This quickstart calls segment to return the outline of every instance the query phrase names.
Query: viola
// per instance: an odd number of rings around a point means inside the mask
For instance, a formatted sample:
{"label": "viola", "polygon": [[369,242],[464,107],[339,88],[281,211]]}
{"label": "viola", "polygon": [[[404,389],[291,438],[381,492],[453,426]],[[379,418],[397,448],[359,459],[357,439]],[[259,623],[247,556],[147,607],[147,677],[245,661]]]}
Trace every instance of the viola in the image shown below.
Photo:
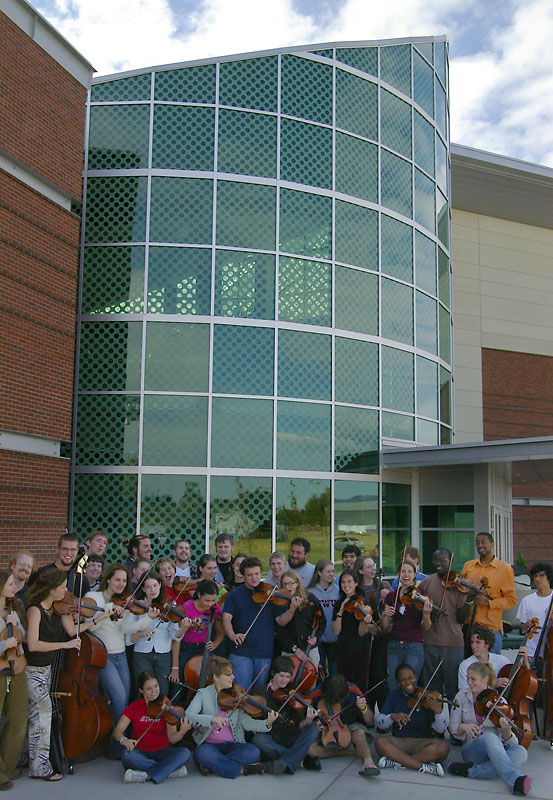
{"label": "viola", "polygon": [[418,687],[413,694],[408,697],[407,704],[410,709],[414,708],[415,706],[430,709],[434,702],[445,703],[453,707],[459,707],[459,703],[450,700],[437,691],[430,691],[422,687]]}
{"label": "viola", "polygon": [[322,698],[318,705],[318,709],[325,719],[325,729],[322,733],[321,744],[328,750],[334,751],[347,749],[351,743],[351,733],[347,725],[341,721],[340,715],[343,709],[340,703],[336,703],[329,706],[325,698]]}
{"label": "viola", "polygon": [[[27,662],[22,650],[21,645],[24,635],[19,627],[13,625],[10,621],[6,626],[0,635],[0,639],[5,641],[10,638],[15,638],[17,641],[17,645],[4,651],[0,657],[0,673],[6,674],[10,677],[21,674],[26,668]],[[14,613],[14,604],[12,598],[6,598],[6,607],[9,615]]]}
{"label": "viola", "polygon": [[104,611],[92,598],[78,598],[66,589],[64,597],[60,600],[53,603],[54,610],[59,616],[80,612],[80,616],[86,618],[92,618],[98,611]]}
{"label": "viola", "polygon": [[[426,596],[417,591],[414,585],[413,585],[406,588],[402,594],[401,601],[404,605],[413,605],[417,608],[422,611],[426,600]],[[433,603],[432,604],[432,612],[439,616],[443,615],[447,616],[447,612],[443,609]]]}

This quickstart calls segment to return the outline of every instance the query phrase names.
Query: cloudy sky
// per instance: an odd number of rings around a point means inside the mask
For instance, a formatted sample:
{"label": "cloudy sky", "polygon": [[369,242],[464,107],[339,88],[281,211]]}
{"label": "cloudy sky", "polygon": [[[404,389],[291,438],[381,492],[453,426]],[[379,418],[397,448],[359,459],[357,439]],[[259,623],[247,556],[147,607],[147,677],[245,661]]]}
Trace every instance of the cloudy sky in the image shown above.
{"label": "cloudy sky", "polygon": [[368,0],[31,0],[37,9],[95,66],[98,75],[169,63],[309,43],[446,34],[450,42],[451,135],[455,142],[553,167],[553,3],[547,0]]}

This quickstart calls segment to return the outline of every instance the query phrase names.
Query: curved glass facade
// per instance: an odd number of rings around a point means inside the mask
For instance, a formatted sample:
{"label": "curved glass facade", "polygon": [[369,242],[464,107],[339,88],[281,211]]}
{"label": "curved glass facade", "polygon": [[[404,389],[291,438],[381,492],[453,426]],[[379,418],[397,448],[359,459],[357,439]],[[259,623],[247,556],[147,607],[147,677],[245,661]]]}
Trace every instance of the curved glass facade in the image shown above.
{"label": "curved glass facade", "polygon": [[312,559],[337,556],[348,541],[360,540],[365,553],[381,550],[392,566],[396,544],[409,536],[409,487],[387,484],[378,467],[382,438],[430,444],[452,441],[447,45],[441,38],[419,41],[334,45],[315,50],[301,48],[147,70],[94,83],[90,94],[83,231],[73,492],[73,528],[78,534],[101,527],[112,536],[116,547],[138,530],[156,537],[158,553],[169,551],[176,535],[188,532],[198,556],[218,532],[231,531],[238,539],[237,548],[264,558],[298,534],[312,540]]}

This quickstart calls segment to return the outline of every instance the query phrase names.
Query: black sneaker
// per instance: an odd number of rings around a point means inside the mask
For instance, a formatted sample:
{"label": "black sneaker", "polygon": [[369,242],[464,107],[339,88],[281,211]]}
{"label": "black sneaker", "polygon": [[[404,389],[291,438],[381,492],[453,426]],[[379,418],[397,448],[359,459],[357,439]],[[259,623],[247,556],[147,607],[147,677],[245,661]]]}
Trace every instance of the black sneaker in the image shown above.
{"label": "black sneaker", "polygon": [[523,775],[518,777],[515,781],[512,792],[517,795],[527,795],[531,789],[532,781],[531,777]]}
{"label": "black sneaker", "polygon": [[259,775],[263,774],[266,770],[266,765],[259,763],[255,763],[250,765],[243,765],[243,773],[245,776],[252,775]]}
{"label": "black sneaker", "polygon": [[309,755],[305,755],[303,762],[303,768],[310,771],[321,771],[321,765],[320,758],[316,756],[314,757]]}
{"label": "black sneaker", "polygon": [[467,777],[469,770],[473,764],[470,762],[453,762],[447,765],[446,769],[449,774],[461,777]]}
{"label": "black sneaker", "polygon": [[263,763],[264,772],[268,774],[280,775],[280,774],[284,773],[287,768],[286,763],[282,759],[278,758],[274,760],[268,761]]}
{"label": "black sneaker", "polygon": [[205,776],[209,776],[210,772],[210,771],[207,767],[207,766],[200,764],[201,765],[197,765],[198,770],[202,776],[207,777]]}

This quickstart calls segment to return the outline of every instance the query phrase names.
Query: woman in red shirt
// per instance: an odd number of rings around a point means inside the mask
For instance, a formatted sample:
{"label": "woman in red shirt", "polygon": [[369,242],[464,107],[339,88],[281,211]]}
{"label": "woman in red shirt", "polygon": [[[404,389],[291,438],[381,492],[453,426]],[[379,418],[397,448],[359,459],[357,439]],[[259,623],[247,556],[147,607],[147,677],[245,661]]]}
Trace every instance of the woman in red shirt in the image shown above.
{"label": "woman in red shirt", "polygon": [[[168,778],[179,778],[187,775],[186,765],[192,753],[185,747],[171,748],[169,744],[176,744],[192,727],[187,720],[177,725],[178,719],[173,725],[149,711],[149,704],[159,702],[160,696],[159,684],[154,674],[145,670],[138,678],[137,684],[141,698],[126,707],[113,732],[113,737],[126,748],[121,759],[125,768],[124,783],[139,783],[151,781],[157,784]],[[131,739],[123,734],[132,723]]]}

